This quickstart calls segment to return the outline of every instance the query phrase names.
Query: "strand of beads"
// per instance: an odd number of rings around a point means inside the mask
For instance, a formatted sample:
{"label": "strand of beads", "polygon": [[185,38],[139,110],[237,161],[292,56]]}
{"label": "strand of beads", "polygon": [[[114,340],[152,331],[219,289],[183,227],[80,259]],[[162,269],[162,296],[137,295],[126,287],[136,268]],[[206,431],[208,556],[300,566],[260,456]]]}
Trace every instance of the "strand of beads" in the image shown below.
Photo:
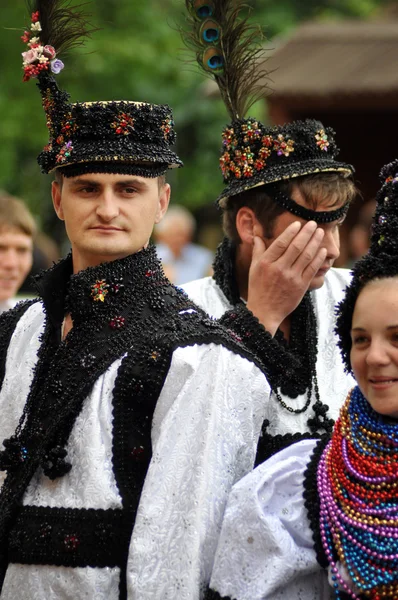
{"label": "strand of beads", "polygon": [[352,598],[358,599],[360,594],[373,600],[398,598],[398,422],[389,422],[371,408],[359,389],[355,388],[348,397],[342,409],[331,440],[323,453],[318,467],[317,482],[320,501],[320,528],[323,547],[331,569],[335,597],[340,598],[340,591],[344,591]]}

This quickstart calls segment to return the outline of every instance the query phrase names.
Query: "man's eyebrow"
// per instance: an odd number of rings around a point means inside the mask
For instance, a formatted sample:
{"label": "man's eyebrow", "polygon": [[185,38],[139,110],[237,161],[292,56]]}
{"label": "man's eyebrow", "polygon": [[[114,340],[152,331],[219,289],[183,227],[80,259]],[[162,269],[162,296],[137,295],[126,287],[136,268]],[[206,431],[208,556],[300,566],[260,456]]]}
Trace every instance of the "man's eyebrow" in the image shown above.
{"label": "man's eyebrow", "polygon": [[86,185],[88,186],[97,187],[101,184],[99,182],[85,178],[80,178],[73,180],[71,183],[72,186]]}
{"label": "man's eyebrow", "polygon": [[116,181],[116,185],[120,187],[125,186],[133,185],[141,188],[145,188],[148,187],[147,183],[144,181],[140,179],[132,177]]}

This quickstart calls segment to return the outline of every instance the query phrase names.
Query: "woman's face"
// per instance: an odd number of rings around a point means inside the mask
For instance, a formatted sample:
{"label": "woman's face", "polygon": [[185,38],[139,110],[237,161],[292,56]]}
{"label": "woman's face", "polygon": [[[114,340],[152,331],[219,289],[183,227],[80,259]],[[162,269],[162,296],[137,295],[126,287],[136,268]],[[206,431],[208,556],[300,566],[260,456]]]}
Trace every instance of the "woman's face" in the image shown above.
{"label": "woman's face", "polygon": [[375,411],[381,414],[398,418],[398,277],[374,281],[366,285],[359,295],[355,305],[351,329],[352,347],[350,356],[352,368],[358,384],[362,392]]}

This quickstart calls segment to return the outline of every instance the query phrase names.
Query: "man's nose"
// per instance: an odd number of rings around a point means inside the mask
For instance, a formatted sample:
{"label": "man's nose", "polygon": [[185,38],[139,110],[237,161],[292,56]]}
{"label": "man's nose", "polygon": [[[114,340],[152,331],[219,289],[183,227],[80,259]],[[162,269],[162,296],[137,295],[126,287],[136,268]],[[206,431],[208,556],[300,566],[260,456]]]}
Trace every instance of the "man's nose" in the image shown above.
{"label": "man's nose", "polygon": [[325,231],[325,234],[323,240],[322,247],[326,248],[327,252],[326,258],[330,260],[335,260],[339,257],[340,253],[340,245],[339,234],[334,232],[329,231]]}
{"label": "man's nose", "polygon": [[96,213],[103,221],[109,222],[119,215],[119,209],[118,204],[116,200],[112,191],[105,190],[99,199],[97,208]]}
{"label": "man's nose", "polygon": [[1,253],[1,259],[0,257],[1,266],[6,269],[11,270],[18,268],[19,262],[19,257],[17,251],[11,248],[10,248]]}

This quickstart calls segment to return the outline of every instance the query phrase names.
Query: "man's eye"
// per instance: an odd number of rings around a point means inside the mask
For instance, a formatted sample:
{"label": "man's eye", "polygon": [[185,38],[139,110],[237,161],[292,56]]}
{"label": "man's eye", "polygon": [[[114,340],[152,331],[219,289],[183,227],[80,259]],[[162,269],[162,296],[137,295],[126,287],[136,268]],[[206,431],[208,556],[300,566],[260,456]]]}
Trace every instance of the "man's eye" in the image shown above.
{"label": "man's eye", "polygon": [[128,188],[124,188],[124,192],[128,194],[132,194],[136,192],[136,189],[132,187],[126,187]]}

